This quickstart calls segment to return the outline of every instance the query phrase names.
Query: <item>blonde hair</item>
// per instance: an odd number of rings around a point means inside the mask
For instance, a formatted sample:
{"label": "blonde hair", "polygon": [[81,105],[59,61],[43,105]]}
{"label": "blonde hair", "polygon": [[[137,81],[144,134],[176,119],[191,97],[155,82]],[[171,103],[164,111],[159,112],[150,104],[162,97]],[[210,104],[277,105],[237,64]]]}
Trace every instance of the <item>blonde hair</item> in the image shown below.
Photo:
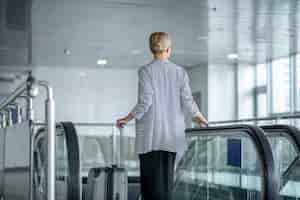
{"label": "blonde hair", "polygon": [[163,53],[163,51],[164,51],[171,47],[171,40],[169,34],[165,32],[155,32],[150,35],[149,42],[150,49],[151,51],[154,55]]}

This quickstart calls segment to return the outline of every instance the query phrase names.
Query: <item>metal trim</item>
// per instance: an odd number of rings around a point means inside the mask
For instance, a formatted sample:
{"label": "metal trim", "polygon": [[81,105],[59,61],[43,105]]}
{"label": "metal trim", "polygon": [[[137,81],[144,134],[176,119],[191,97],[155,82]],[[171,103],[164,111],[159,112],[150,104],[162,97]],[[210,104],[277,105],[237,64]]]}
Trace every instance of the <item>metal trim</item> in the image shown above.
{"label": "metal trim", "polygon": [[266,134],[270,133],[271,132],[283,132],[289,136],[293,141],[296,148],[298,154],[300,154],[300,132],[297,128],[287,125],[266,125],[264,126],[260,126],[261,130],[262,128]]}
{"label": "metal trim", "polygon": [[283,114],[281,115],[273,116],[269,117],[251,118],[246,118],[237,120],[233,120],[215,121],[210,122],[208,123],[212,125],[215,124],[222,124],[239,123],[251,122],[260,121],[265,121],[276,120],[293,119],[300,119],[300,114]]}

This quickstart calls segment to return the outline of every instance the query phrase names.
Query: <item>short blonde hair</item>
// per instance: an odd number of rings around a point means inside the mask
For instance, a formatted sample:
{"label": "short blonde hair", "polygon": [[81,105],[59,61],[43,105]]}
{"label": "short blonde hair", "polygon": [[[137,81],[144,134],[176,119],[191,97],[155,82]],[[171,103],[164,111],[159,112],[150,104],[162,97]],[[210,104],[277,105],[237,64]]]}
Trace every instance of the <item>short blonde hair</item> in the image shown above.
{"label": "short blonde hair", "polygon": [[171,40],[169,34],[165,32],[155,32],[150,35],[149,42],[150,49],[153,54],[160,54],[164,51],[171,47]]}

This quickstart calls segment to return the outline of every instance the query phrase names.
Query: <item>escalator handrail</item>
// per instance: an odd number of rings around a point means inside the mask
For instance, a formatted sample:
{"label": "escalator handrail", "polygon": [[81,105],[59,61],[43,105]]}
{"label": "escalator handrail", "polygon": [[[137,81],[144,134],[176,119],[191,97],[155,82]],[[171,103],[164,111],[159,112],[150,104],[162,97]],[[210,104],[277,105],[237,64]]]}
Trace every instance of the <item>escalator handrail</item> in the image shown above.
{"label": "escalator handrail", "polygon": [[[243,132],[251,138],[258,154],[258,157],[262,167],[262,200],[277,200],[279,195],[278,194],[278,189],[276,176],[275,169],[274,160],[272,152],[271,147],[262,129],[258,127],[251,125],[231,125],[229,126],[217,126],[202,128],[198,128],[186,129],[186,134],[193,133],[201,134],[201,132],[206,133],[204,132],[225,131],[236,131]],[[227,133],[222,133],[225,135]]]}
{"label": "escalator handrail", "polygon": [[265,125],[260,127],[265,131],[266,134],[271,133],[283,133],[287,134],[293,144],[292,145],[294,146],[297,153],[297,155],[290,164],[285,170],[282,174],[282,181],[280,184],[280,190],[284,187],[289,179],[290,174],[297,168],[299,162],[300,156],[300,132],[298,128],[292,126],[286,125]]}
{"label": "escalator handrail", "polygon": [[292,140],[296,148],[297,154],[300,155],[300,130],[295,127],[287,125],[263,125],[265,126],[260,126],[264,131],[267,135],[270,132],[283,132],[287,134]]}
{"label": "escalator handrail", "polygon": [[68,183],[68,199],[77,200],[75,199],[80,200],[81,195],[81,191],[80,184],[81,186],[80,171],[80,155],[79,144],[78,135],[75,128],[73,123],[71,122],[61,122],[62,126],[66,134],[65,136],[66,138],[66,142],[68,153],[68,160],[69,166],[68,164],[69,170],[69,176],[67,181]]}
{"label": "escalator handrail", "polygon": [[[80,154],[78,137],[74,124],[71,122],[58,122],[60,123],[56,123],[56,129],[60,128],[64,129],[66,141],[66,145],[68,157],[68,168],[69,176],[67,180],[67,199],[70,200],[80,200],[81,194],[81,189],[80,185],[81,181],[80,176]],[[45,134],[45,127],[40,127],[35,135],[35,140],[44,132]]]}

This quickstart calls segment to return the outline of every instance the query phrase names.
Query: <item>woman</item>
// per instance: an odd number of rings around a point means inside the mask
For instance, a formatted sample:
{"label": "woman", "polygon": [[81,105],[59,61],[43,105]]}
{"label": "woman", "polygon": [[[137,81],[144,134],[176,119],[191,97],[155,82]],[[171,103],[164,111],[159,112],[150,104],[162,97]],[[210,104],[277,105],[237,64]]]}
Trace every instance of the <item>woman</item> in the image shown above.
{"label": "woman", "polygon": [[184,151],[186,146],[185,135],[184,113],[189,113],[200,126],[207,126],[207,121],[200,112],[192,96],[187,73],[183,68],[173,63],[168,60],[171,54],[171,41],[169,35],[163,32],[156,32],[151,34],[150,39],[150,48],[154,58],[152,62],[139,70],[139,79],[138,102],[131,112],[125,117],[117,120],[117,126],[121,128],[133,119],[136,119],[136,150],[139,155],[141,172],[141,187],[142,195],[144,200],[172,200],[172,191],[174,168],[175,157]]}

